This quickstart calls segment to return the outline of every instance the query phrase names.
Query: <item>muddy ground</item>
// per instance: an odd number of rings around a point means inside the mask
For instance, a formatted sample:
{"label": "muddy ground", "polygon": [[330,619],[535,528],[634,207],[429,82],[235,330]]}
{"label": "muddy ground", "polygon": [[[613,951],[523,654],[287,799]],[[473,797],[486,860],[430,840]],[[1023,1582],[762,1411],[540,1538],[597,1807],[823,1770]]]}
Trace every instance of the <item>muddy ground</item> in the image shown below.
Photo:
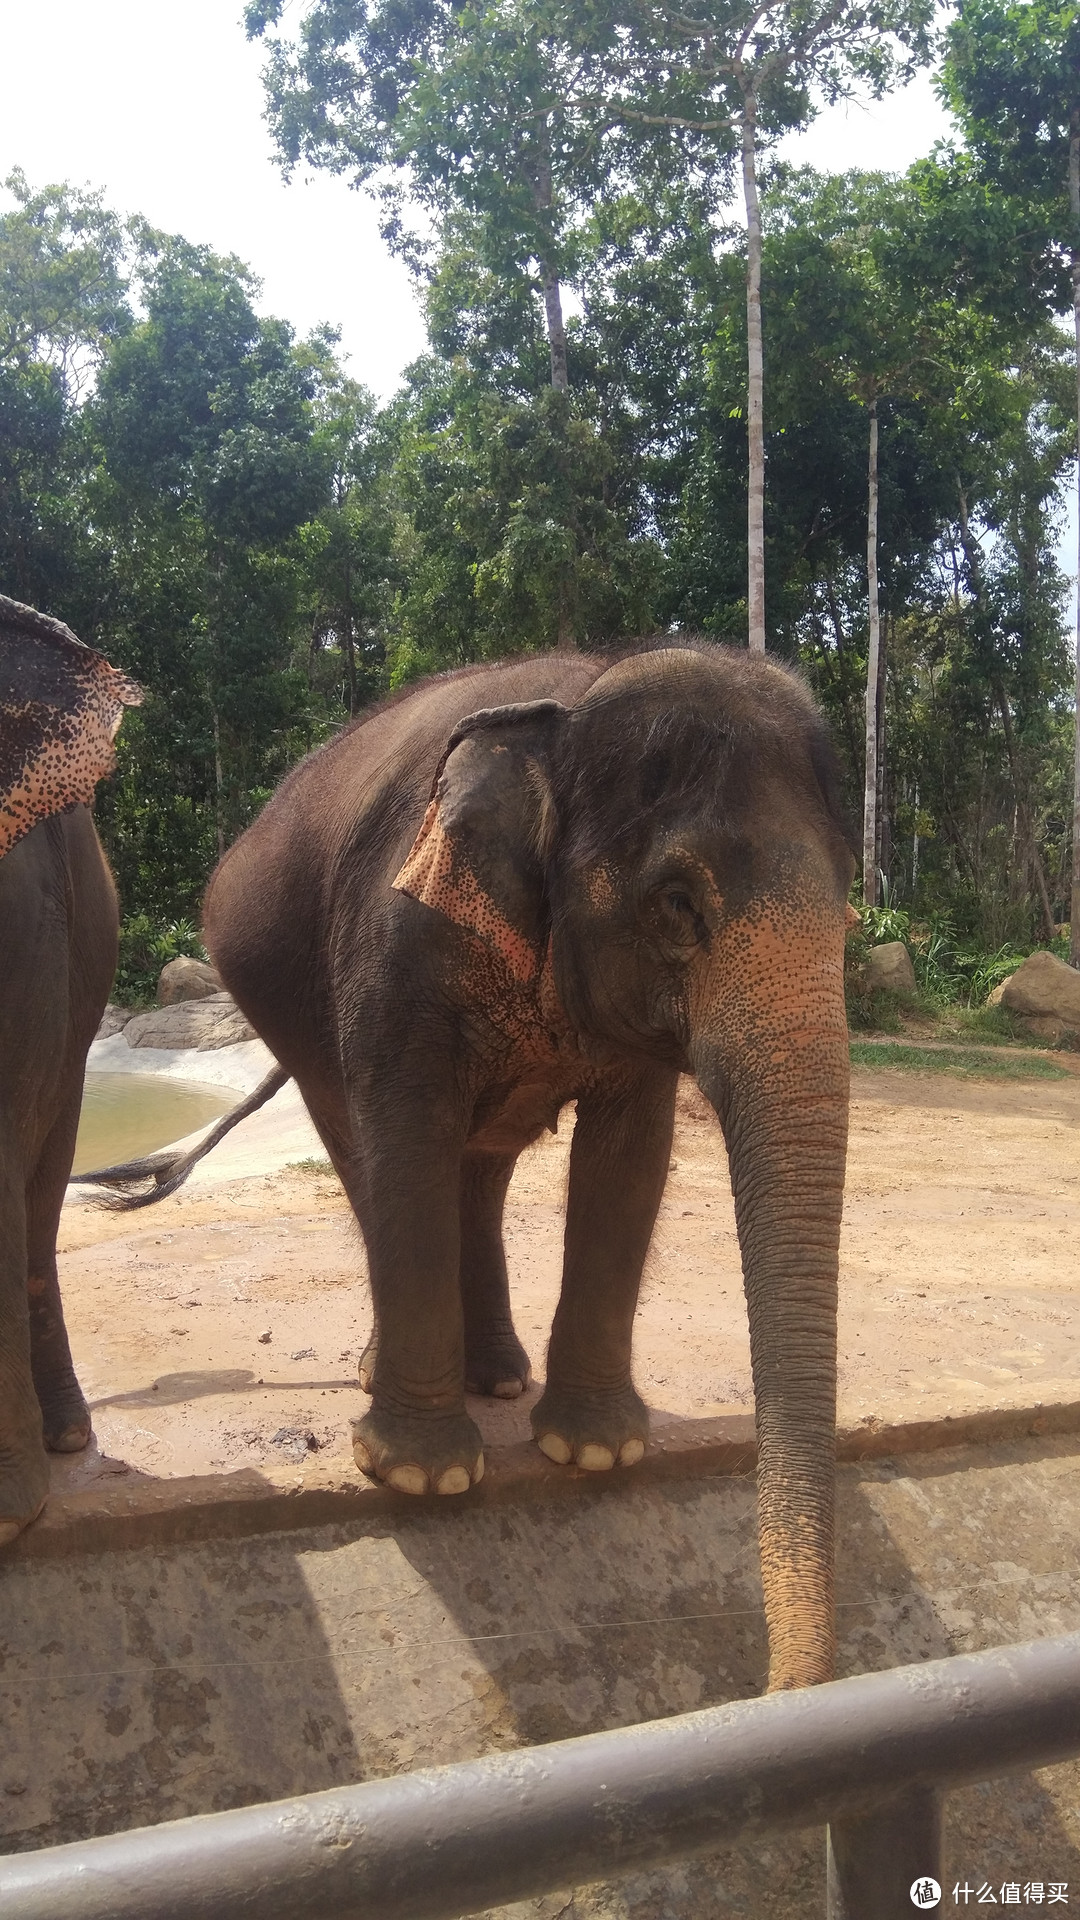
{"label": "muddy ground", "polygon": [[[306,1476],[352,1474],[349,1419],[365,1410],[355,1371],[370,1323],[363,1255],[355,1225],[333,1174],[311,1162],[271,1174],[190,1189],[144,1213],[116,1215],[83,1205],[66,1208],[61,1231],[61,1276],[76,1363],[94,1411],[95,1443],[81,1459],[57,1463],[59,1483],[68,1488],[129,1474],[167,1477],[251,1470],[293,1486]],[[840,1421],[925,1419],[985,1408],[1075,1400],[1080,1366],[1076,1241],[1080,1194],[1080,1077],[1061,1082],[967,1082],[935,1074],[856,1071],[841,1272]],[[718,1125],[689,1083],[682,1093],[670,1178],[651,1253],[636,1336],[636,1372],[658,1430],[678,1437],[752,1405],[747,1330],[727,1169]],[[522,1157],[509,1198],[506,1235],[517,1323],[539,1378],[558,1285],[563,1200],[573,1119],[567,1112],[558,1131]],[[490,1444],[523,1438],[529,1401],[472,1405]]]}

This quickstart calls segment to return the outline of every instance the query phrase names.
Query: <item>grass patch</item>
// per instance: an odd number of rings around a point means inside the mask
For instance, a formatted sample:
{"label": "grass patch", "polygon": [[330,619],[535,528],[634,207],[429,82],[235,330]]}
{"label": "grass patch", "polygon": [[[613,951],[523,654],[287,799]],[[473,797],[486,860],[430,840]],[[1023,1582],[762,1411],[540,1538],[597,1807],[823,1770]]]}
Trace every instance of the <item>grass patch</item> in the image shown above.
{"label": "grass patch", "polygon": [[975,1044],[1001,1047],[1020,1046],[1031,1047],[1031,1036],[1025,1032],[1008,1010],[999,1005],[995,1007],[985,1006],[977,1008],[951,1007],[942,1010],[939,1028],[940,1036]]}
{"label": "grass patch", "polygon": [[332,1163],[328,1158],[310,1157],[286,1164],[285,1170],[289,1172],[296,1172],[314,1175],[326,1175],[335,1173]]}
{"label": "grass patch", "polygon": [[1066,1070],[1040,1058],[1012,1053],[1006,1049],[975,1047],[941,1047],[927,1048],[890,1042],[876,1043],[855,1040],[850,1043],[851,1065],[878,1070],[885,1068],[911,1072],[937,1073],[966,1078],[989,1078],[1015,1080],[1063,1080],[1071,1077]]}

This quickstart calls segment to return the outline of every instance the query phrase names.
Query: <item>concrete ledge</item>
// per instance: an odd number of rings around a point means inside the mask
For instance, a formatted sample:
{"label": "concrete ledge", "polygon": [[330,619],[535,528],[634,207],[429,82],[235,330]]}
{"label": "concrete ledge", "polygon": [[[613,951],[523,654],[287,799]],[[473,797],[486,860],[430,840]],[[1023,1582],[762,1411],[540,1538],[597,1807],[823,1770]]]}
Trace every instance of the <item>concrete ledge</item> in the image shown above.
{"label": "concrete ledge", "polygon": [[[361,1478],[319,1477],[316,1469],[290,1480],[273,1480],[254,1471],[176,1479],[124,1476],[124,1485],[102,1485],[51,1497],[43,1515],[4,1551],[3,1564],[215,1539],[236,1539],[331,1524],[367,1524],[391,1530],[396,1515],[417,1513],[417,1500]],[[551,1465],[531,1442],[487,1448],[484,1483],[454,1504],[485,1507],[512,1502],[546,1503],[605,1492],[621,1485],[746,1475],[756,1466],[753,1418],[735,1416],[713,1421],[672,1423],[657,1430],[644,1460],[632,1469],[599,1474]],[[838,1460],[842,1463],[1080,1432],[1080,1401],[980,1411],[909,1423],[866,1420],[838,1431]]]}

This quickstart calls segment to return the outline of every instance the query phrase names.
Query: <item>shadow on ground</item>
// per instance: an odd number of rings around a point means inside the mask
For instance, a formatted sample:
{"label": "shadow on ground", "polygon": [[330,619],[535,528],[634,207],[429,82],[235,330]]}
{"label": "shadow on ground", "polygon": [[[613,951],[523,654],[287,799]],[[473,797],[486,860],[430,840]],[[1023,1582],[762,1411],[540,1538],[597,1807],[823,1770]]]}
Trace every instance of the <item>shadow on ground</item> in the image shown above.
{"label": "shadow on ground", "polygon": [[[766,1670],[751,1480],[726,1478],[645,1482],[627,1474],[556,1496],[408,1508],[304,1532],[11,1563],[0,1572],[0,1717],[7,1733],[0,1765],[0,1844],[15,1850],[633,1722],[758,1693]],[[1080,1449],[1065,1439],[876,1462],[840,1470],[840,1672],[851,1673],[1080,1627],[1074,1570],[1080,1541]],[[823,1841],[819,1832],[765,1838],[657,1873],[554,1894],[513,1909],[516,1920],[715,1920],[735,1914],[805,1920],[824,1913]],[[1066,1767],[956,1794],[948,1807],[948,1879],[990,1884],[1063,1881],[1080,1894],[1080,1768]]]}

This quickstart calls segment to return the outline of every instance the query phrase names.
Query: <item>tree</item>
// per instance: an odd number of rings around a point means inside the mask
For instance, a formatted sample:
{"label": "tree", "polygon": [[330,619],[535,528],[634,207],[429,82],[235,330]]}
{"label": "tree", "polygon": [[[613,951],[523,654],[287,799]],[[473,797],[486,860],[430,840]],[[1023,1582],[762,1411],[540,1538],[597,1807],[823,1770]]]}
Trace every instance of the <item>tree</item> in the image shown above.
{"label": "tree", "polygon": [[782,134],[812,119],[819,102],[834,102],[864,85],[876,98],[929,57],[928,31],[934,0],[694,0],[686,7],[663,0],[631,0],[627,19],[635,45],[621,95],[607,110],[624,122],[688,135],[698,155],[701,141],[718,143],[721,155],[737,140],[746,219],[747,426],[749,458],[747,512],[748,561],[747,604],[750,648],[766,650],[764,503],[765,490],[763,341],[761,303],[762,236],[758,173],[758,153]]}
{"label": "tree", "polygon": [[[455,209],[469,215],[487,267],[508,281],[524,275],[543,299],[552,386],[562,392],[570,385],[561,283],[573,250],[573,214],[599,190],[611,166],[611,140],[579,106],[583,77],[592,57],[584,21],[540,3],[433,0],[309,0],[291,39],[273,38],[264,72],[270,122],[286,173],[301,160],[340,171],[381,194],[386,235],[419,265],[426,247],[405,224],[404,207],[410,198],[439,233]],[[286,15],[284,0],[250,0],[245,17],[250,37],[266,36]]]}
{"label": "tree", "polygon": [[[444,207],[448,196],[482,217],[492,262],[536,260],[546,308],[553,386],[565,390],[568,380],[558,261],[574,258],[573,216],[627,177],[628,165],[666,179],[674,163],[670,132],[680,133],[691,169],[707,165],[721,189],[739,149],[747,220],[748,619],[751,648],[765,647],[763,374],[761,320],[761,237],[756,157],[762,144],[812,117],[816,99],[835,100],[862,83],[877,94],[926,55],[933,0],[716,0],[681,8],[648,0],[614,0],[586,11],[561,7],[548,0],[504,0],[501,6],[448,8],[425,0],[368,10],[357,1],[312,0],[295,41],[275,43],[266,72],[271,121],[287,166],[302,156],[369,180],[387,164],[411,170],[412,189],[429,206]],[[284,0],[250,0],[248,32],[261,34],[283,17]]]}
{"label": "tree", "polygon": [[[1026,253],[1061,258],[1068,262],[1076,345],[1078,488],[1080,484],[1080,8],[1069,0],[967,0],[949,33],[941,86],[984,175],[997,191],[1017,200],[1027,212],[1031,236]],[[1080,600],[1076,644],[1070,961],[1080,968]],[[1060,290],[1056,310],[1066,308]],[[1022,272],[1028,261],[1016,262]]]}
{"label": "tree", "polygon": [[87,454],[80,407],[109,348],[132,324],[125,291],[129,235],[96,194],[53,184],[35,192],[17,170],[3,183],[15,206],[0,216],[0,575],[6,592],[55,612],[62,594],[76,593],[98,566],[83,517],[72,511]]}
{"label": "tree", "polygon": [[[286,324],[254,314],[251,279],[240,264],[178,240],[149,236],[141,269],[144,317],[115,345],[101,371],[89,418],[100,447],[98,512],[124,544],[120,565],[127,607],[125,661],[157,695],[142,711],[143,728],[183,729],[174,746],[197,817],[208,771],[216,852],[244,823],[260,781],[286,765],[285,736],[299,709],[303,683],[288,672],[299,582],[298,553],[288,545],[324,499],[328,461],[315,436],[312,405],[319,357],[296,349]],[[132,728],[132,752],[142,736]]]}
{"label": "tree", "polygon": [[328,704],[329,713],[343,708],[350,718],[381,690],[386,626],[397,570],[394,554],[394,515],[384,476],[390,453],[371,393],[345,377],[328,357],[320,369],[322,376],[315,406],[315,437],[329,468],[329,497],[298,534],[302,564],[301,617],[308,631],[308,679],[312,686],[325,679],[328,666],[339,684]]}

